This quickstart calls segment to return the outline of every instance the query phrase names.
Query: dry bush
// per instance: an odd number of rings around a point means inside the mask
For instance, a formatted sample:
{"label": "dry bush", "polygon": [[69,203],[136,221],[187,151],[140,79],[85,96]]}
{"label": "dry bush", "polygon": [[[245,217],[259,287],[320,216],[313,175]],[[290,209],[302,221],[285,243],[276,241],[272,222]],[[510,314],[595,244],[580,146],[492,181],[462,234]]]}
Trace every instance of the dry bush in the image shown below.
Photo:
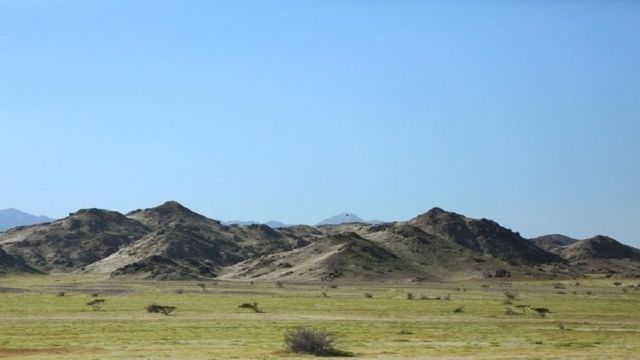
{"label": "dry bush", "polygon": [[263,313],[263,311],[258,307],[258,303],[256,302],[252,302],[254,303],[244,303],[238,306],[239,308],[250,309],[257,313]]}
{"label": "dry bush", "polygon": [[540,307],[538,308],[532,308],[539,316],[544,318],[548,313],[552,313],[551,312],[548,308],[544,308]]}
{"label": "dry bush", "polygon": [[88,306],[92,306],[92,307],[94,311],[98,311],[101,310],[102,306],[106,300],[104,299],[95,299],[85,304]]}
{"label": "dry bush", "polygon": [[352,356],[352,354],[347,352],[336,349],[335,340],[327,333],[322,331],[301,327],[285,333],[284,340],[285,346],[288,351],[296,353],[301,353],[319,356]]}
{"label": "dry bush", "polygon": [[508,315],[518,315],[520,314],[516,312],[511,308],[507,307],[506,309],[505,307],[505,313],[503,314]]}
{"label": "dry bush", "polygon": [[161,313],[167,316],[178,308],[174,307],[176,306],[168,306],[153,304],[146,306],[146,311],[150,313]]}

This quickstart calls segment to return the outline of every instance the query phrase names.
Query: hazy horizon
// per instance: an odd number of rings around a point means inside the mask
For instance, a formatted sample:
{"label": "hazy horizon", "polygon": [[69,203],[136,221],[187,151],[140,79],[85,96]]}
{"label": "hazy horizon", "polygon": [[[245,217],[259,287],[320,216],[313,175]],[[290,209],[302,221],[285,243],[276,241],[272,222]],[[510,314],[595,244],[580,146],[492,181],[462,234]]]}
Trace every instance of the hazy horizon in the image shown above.
{"label": "hazy horizon", "polygon": [[16,1],[0,3],[0,159],[0,206],[57,218],[82,208],[96,207],[126,212],[175,200],[197,212],[219,220],[251,220],[314,224],[337,213],[352,212],[366,220],[407,220],[436,206],[475,218],[489,218],[528,237],[558,232],[579,239],[602,233],[639,248],[636,226],[640,211],[640,3],[631,1],[609,2],[383,2],[375,1],[269,2],[249,1],[228,3],[151,1],[57,2]]}

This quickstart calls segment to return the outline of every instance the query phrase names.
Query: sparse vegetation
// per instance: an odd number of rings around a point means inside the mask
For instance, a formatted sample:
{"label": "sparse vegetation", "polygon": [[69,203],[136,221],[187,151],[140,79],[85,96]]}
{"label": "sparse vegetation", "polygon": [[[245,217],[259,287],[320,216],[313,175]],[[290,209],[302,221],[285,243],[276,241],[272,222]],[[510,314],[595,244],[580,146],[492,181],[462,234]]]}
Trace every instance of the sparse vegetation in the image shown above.
{"label": "sparse vegetation", "polygon": [[[329,331],[338,342],[337,348],[352,351],[360,358],[402,359],[463,357],[470,360],[501,358],[577,358],[632,359],[640,350],[636,330],[640,325],[640,313],[636,312],[640,292],[630,291],[626,294],[605,279],[580,279],[583,289],[570,298],[555,294],[549,281],[515,282],[509,290],[521,294],[512,306],[504,306],[500,302],[506,289],[499,281],[486,290],[471,282],[452,285],[435,283],[381,285],[374,288],[371,283],[345,284],[330,292],[331,298],[320,298],[322,289],[318,284],[297,284],[278,289],[271,283],[256,282],[255,287],[248,287],[248,282],[225,282],[220,296],[211,296],[200,291],[195,282],[158,282],[109,280],[108,287],[101,288],[102,284],[78,276],[36,277],[2,277],[0,289],[0,338],[12,340],[0,350],[44,348],[62,335],[66,341],[82,340],[74,343],[74,353],[53,351],[39,357],[55,360],[74,358],[96,358],[111,360],[142,358],[215,359],[304,358],[302,354],[284,354],[282,339],[284,330],[301,326]],[[146,313],[143,309],[150,303],[178,306],[170,315]],[[97,299],[89,296],[97,291],[105,301],[100,311],[93,312],[87,302]],[[451,301],[433,301],[437,294],[444,294],[464,285],[467,292],[456,292]],[[257,314],[251,308],[240,309],[239,304],[255,302],[269,314]],[[534,309],[518,307],[529,304],[554,311],[542,319]],[[615,339],[616,346],[597,346],[604,339]],[[427,303],[418,301],[422,291],[434,298]],[[453,313],[453,309],[465,305],[464,313]],[[373,293],[375,300],[364,298],[363,292]],[[67,291],[66,297],[55,297],[57,291]],[[405,297],[409,292],[414,294],[414,301],[407,301]],[[176,287],[186,289],[182,296],[175,293]],[[585,290],[593,291],[598,296],[585,296]],[[25,293],[10,289],[29,289]],[[18,331],[30,336],[15,336]],[[14,353],[5,358],[19,358]],[[537,340],[544,345],[533,345]],[[427,340],[427,346],[418,346]]]}
{"label": "sparse vegetation", "polygon": [[464,306],[462,306],[455,308],[453,311],[453,313],[464,313],[465,311]]}
{"label": "sparse vegetation", "polygon": [[365,292],[364,295],[365,298],[373,298],[373,295],[371,293]]}

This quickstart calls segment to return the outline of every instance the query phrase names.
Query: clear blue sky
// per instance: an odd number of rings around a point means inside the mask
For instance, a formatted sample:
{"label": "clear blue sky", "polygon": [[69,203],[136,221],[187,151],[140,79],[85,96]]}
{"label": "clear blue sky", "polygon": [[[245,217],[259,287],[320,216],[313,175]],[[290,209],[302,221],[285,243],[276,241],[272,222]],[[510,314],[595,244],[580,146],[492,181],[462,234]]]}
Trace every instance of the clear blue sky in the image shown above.
{"label": "clear blue sky", "polygon": [[527,236],[558,232],[581,238],[601,232],[640,247],[640,2],[636,1],[235,1],[58,1],[0,0],[0,208],[12,207],[59,218],[79,208],[100,207],[124,212],[174,199],[199,212],[218,219],[280,220],[289,223],[314,223],[339,212],[352,211],[367,219],[404,220],[438,206],[474,217],[489,217]]}

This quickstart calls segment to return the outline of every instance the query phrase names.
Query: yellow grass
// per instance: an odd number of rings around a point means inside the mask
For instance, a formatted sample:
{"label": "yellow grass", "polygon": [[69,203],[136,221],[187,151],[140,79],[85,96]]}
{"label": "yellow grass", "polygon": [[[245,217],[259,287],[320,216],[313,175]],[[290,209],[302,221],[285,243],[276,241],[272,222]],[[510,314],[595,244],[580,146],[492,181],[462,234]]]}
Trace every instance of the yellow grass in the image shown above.
{"label": "yellow grass", "polygon": [[[565,289],[556,289],[553,282],[487,282],[488,288],[479,283],[379,284],[346,284],[334,289],[324,284],[287,284],[281,289],[270,283],[220,282],[216,285],[208,282],[205,292],[195,282],[165,282],[108,280],[93,276],[15,276],[0,278],[0,358],[57,359],[286,359],[310,358],[309,356],[287,353],[283,347],[283,334],[289,329],[305,326],[331,332],[337,341],[339,348],[352,352],[359,359],[640,359],[640,290],[626,287],[640,282],[606,279],[569,281],[563,281]],[[529,311],[523,315],[504,315],[505,307],[514,307],[519,304],[548,308],[553,312],[544,319]],[[147,313],[144,308],[151,303],[176,306],[177,310],[170,316]],[[107,300],[101,311],[95,311],[85,304],[93,299],[92,292]],[[241,303],[257,301],[264,314],[238,308]],[[512,305],[503,304],[506,289],[519,295]],[[452,300],[420,300],[421,295],[433,298],[448,295]],[[462,306],[464,313],[453,313],[453,309]],[[407,293],[414,293],[414,300],[407,300]],[[372,293],[373,298],[365,298],[364,292]],[[614,286],[615,281],[621,281],[624,285]],[[57,296],[63,290],[66,296]]]}

